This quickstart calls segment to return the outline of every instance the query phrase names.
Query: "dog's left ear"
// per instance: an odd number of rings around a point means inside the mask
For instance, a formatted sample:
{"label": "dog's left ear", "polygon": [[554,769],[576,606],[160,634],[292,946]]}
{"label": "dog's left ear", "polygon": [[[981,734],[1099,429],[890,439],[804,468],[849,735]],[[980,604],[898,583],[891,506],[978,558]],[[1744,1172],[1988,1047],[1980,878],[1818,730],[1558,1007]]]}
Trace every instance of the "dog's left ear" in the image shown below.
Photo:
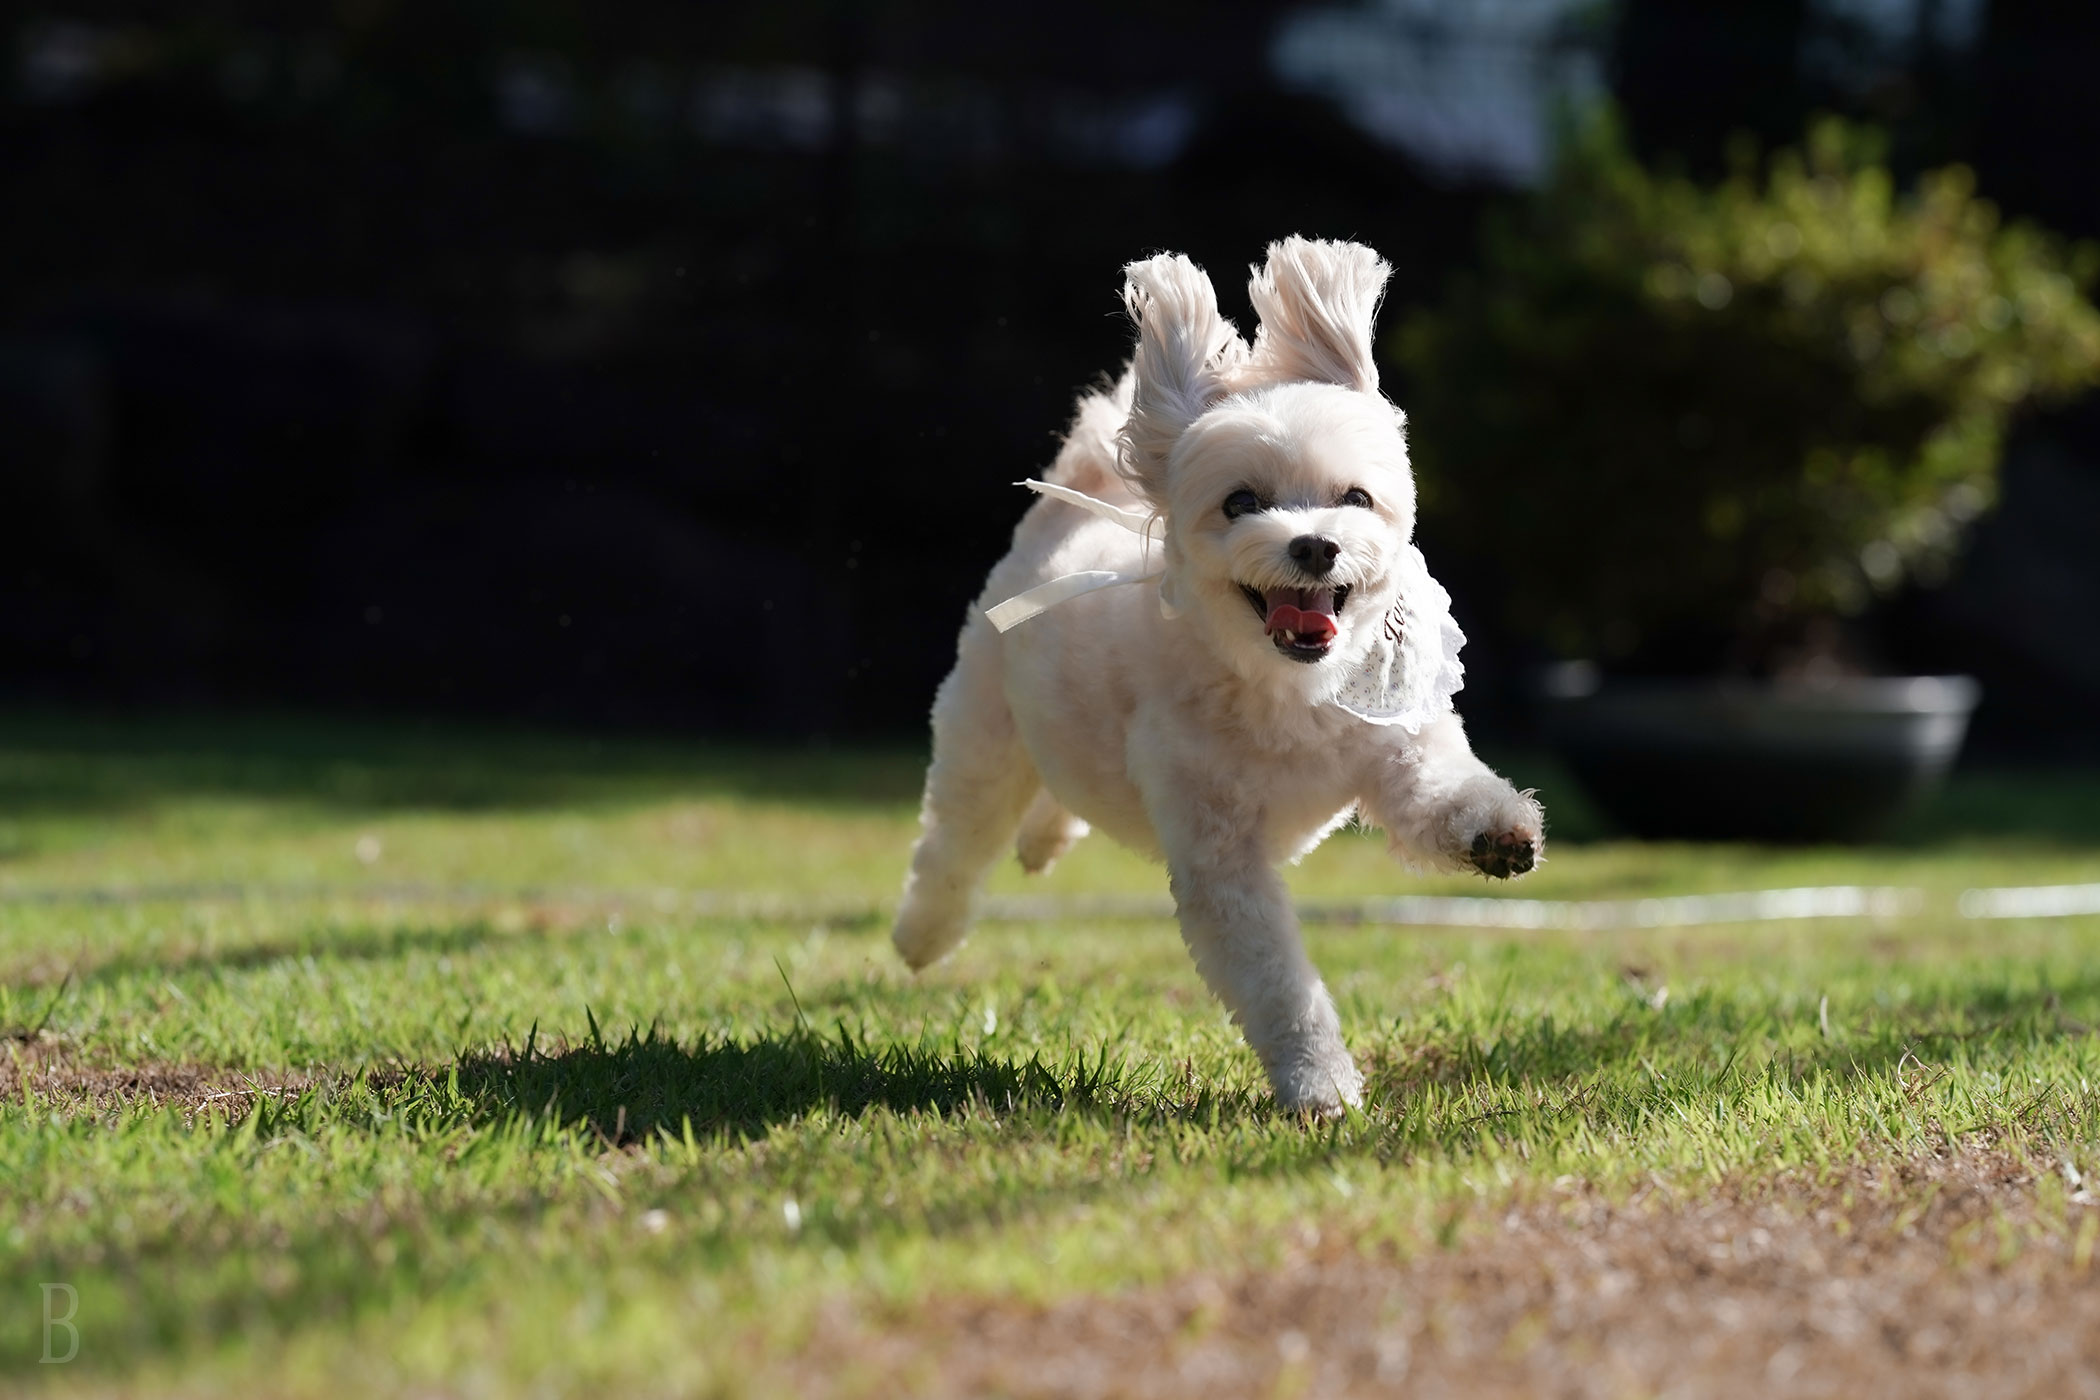
{"label": "dog's left ear", "polygon": [[1354,243],[1292,237],[1270,244],[1265,265],[1253,269],[1248,292],[1260,319],[1249,368],[1261,380],[1327,382],[1375,394],[1380,380],[1372,351],[1373,322],[1391,268],[1373,249]]}
{"label": "dog's left ear", "polygon": [[1138,334],[1132,366],[1132,408],[1122,432],[1122,455],[1118,470],[1139,494],[1160,507],[1166,502],[1166,462],[1173,445],[1185,429],[1226,393],[1226,379],[1233,366],[1245,358],[1246,348],[1232,323],[1220,314],[1213,285],[1203,270],[1182,254],[1161,254],[1126,265],[1125,306]]}

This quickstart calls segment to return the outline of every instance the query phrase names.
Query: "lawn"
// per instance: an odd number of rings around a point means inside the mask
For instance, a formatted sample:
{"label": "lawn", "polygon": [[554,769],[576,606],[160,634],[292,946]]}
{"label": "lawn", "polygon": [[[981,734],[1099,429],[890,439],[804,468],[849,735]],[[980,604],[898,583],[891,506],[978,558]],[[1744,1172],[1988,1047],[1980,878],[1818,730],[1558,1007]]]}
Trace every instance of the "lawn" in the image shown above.
{"label": "lawn", "polygon": [[912,836],[918,758],[908,751],[790,751],[276,721],[93,722],[14,714],[0,736],[0,1385],[44,1394],[1338,1394],[1403,1386],[1417,1394],[2073,1393],[2100,1378],[2100,916],[1979,922],[1957,912],[1966,887],[2100,881],[2100,777],[1971,776],[1884,845],[1859,850],[1658,846],[1608,840],[1548,765],[1513,758],[1511,776],[1541,786],[1556,840],[1546,869],[1511,888],[1404,872],[1373,838],[1344,832],[1292,875],[1308,904],[1417,892],[1583,901],[1852,882],[1914,890],[1900,916],[1578,931],[1397,928],[1339,918],[1309,931],[1372,1087],[1365,1112],[1312,1128],[1270,1110],[1257,1069],[1152,906],[1162,875],[1095,838],[1042,881],[1002,870],[995,891],[1048,895],[982,927],[954,958],[915,979],[890,954],[883,920]]}

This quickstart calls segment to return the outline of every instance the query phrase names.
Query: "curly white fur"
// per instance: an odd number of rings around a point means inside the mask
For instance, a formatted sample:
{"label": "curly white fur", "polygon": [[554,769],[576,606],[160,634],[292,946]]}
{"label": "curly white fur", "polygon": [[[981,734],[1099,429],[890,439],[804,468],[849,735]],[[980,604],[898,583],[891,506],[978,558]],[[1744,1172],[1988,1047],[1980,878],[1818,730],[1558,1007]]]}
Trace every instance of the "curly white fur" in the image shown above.
{"label": "curly white fur", "polygon": [[[1138,335],[1133,365],[1112,391],[1085,396],[1049,480],[1157,514],[1166,567],[1157,604],[1149,587],[1115,587],[1077,597],[1000,635],[982,609],[1062,574],[1090,570],[1142,573],[1144,540],[1065,502],[1044,498],[1027,512],[962,631],[957,662],[933,705],[934,747],[917,843],[893,940],[910,965],[923,968],[962,941],[984,872],[1011,842],[1030,871],[1044,869],[1092,826],[1166,863],[1186,942],[1202,975],[1238,1021],[1286,1108],[1330,1113],[1361,1100],[1363,1081],[1343,1043],[1336,1008],[1308,958],[1277,866],[1305,854],[1352,815],[1387,830],[1396,854],[1415,865],[1507,875],[1529,869],[1544,849],[1540,807],[1473,757],[1456,714],[1446,711],[1413,731],[1368,723],[1331,703],[1349,672],[1370,654],[1403,585],[1416,504],[1400,414],[1378,394],[1371,327],[1388,268],[1367,247],[1290,238],[1272,246],[1250,289],[1262,321],[1251,351],[1220,315],[1209,279],[1186,258],[1164,255],[1129,265],[1125,296]],[[1289,655],[1262,614],[1274,592],[1315,586],[1333,603],[1335,634],[1319,656]],[[1291,550],[1307,537],[1332,546],[1332,565],[1315,577]],[[1261,508],[1228,516],[1222,504],[1237,491],[1254,491]]]}

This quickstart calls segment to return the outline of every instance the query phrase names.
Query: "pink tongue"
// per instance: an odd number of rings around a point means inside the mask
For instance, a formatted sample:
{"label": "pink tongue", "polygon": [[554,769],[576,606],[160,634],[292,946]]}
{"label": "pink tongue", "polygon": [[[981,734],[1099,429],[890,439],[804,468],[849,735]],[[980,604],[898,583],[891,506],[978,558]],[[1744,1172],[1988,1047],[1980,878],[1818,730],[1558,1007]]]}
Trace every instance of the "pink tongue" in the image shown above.
{"label": "pink tongue", "polygon": [[1268,611],[1266,622],[1266,633],[1273,635],[1280,630],[1289,630],[1304,638],[1324,640],[1333,637],[1338,630],[1333,614],[1333,590],[1292,589],[1270,589],[1265,595]]}

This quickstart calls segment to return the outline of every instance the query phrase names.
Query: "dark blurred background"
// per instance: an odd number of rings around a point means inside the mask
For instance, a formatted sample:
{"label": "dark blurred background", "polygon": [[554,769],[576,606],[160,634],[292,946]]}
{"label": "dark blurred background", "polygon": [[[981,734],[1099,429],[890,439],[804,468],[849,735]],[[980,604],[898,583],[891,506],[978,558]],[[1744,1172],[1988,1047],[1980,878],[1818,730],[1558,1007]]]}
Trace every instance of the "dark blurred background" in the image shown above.
{"label": "dark blurred background", "polygon": [[[1539,182],[1559,114],[1614,100],[1642,157],[1709,174],[1741,134],[1780,145],[1825,111],[1883,126],[1897,175],[1962,160],[2005,211],[2078,237],[2100,235],[2098,8],[2021,0],[1682,0],[933,6],[907,3],[249,3],[28,5],[10,11],[0,115],[0,703],[310,709],[834,738],[916,734],[967,602],[1026,501],[1008,484],[1046,463],[1077,387],[1121,363],[1120,264],[1152,249],[1190,252],[1245,326],[1244,266],[1284,232],[1362,238],[1394,262],[1388,325],[1473,260],[1480,216]],[[1973,752],[2041,758],[2100,745],[2100,412],[2089,401],[2025,423],[2009,452],[2003,498],[1948,583],[1882,602],[1864,623],[1893,665],[1983,678]],[[1520,737],[1519,677],[1542,657],[1492,624],[1493,571],[1425,541],[1473,638],[1463,708],[1478,732]]]}

